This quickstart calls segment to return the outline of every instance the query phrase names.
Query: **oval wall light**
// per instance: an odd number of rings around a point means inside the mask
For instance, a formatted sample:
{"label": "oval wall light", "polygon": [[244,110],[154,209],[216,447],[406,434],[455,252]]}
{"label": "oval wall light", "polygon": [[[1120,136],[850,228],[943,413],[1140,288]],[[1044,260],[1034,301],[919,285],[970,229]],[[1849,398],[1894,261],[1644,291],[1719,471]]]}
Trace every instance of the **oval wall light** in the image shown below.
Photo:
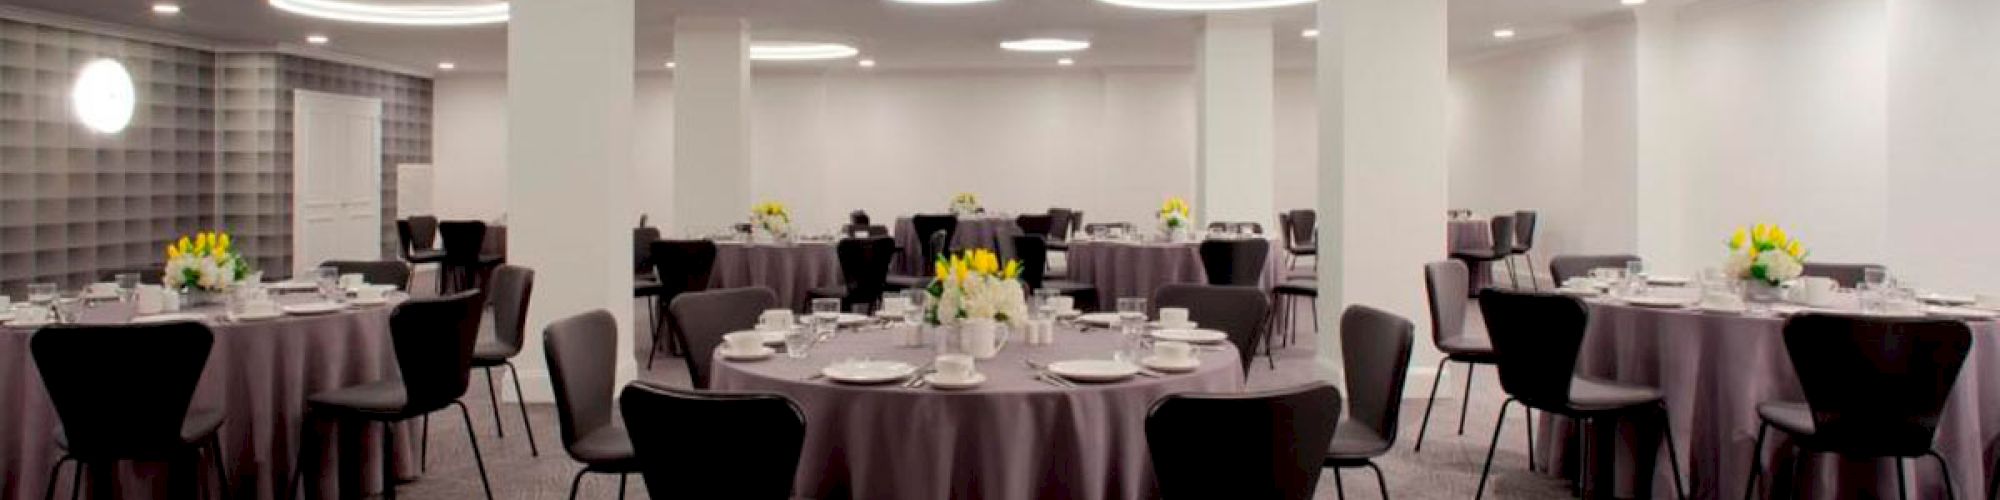
{"label": "oval wall light", "polygon": [[71,93],[72,105],[78,120],[89,129],[102,133],[111,134],[120,132],[128,126],[133,115],[136,104],[136,90],[130,74],[122,64],[113,59],[103,58],[88,62],[80,69]]}

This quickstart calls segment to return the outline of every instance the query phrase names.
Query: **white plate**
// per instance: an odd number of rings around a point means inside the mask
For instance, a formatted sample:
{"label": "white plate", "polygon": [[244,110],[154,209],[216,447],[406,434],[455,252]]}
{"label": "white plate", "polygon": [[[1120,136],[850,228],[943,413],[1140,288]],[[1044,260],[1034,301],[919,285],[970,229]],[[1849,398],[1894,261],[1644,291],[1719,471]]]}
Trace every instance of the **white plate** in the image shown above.
{"label": "white plate", "polygon": [[824,367],[820,373],[829,379],[840,382],[859,384],[879,384],[903,379],[914,373],[916,367],[908,363],[897,361],[879,361],[852,361],[837,363]]}
{"label": "white plate", "polygon": [[388,301],[387,297],[380,297],[382,298],[366,299],[358,298],[349,300],[349,303],[353,305],[364,306],[369,306],[386,304]]}
{"label": "white plate", "polygon": [[725,348],[718,350],[725,360],[736,361],[749,361],[767,359],[777,351],[771,347],[759,346],[757,350],[749,352],[740,352]]}
{"label": "white plate", "polygon": [[1178,362],[1167,362],[1157,357],[1148,355],[1140,360],[1141,364],[1145,367],[1159,372],[1176,373],[1192,371],[1200,367],[1200,359],[1192,357]]}
{"label": "white plate", "polygon": [[10,321],[5,324],[7,327],[23,329],[29,329],[38,328],[54,324],[53,320],[45,320],[37,322],[17,321]]}
{"label": "white plate", "polygon": [[14,320],[16,316],[12,313],[4,310],[0,310],[0,323],[4,323],[9,322]]}
{"label": "white plate", "polygon": [[1973,304],[1976,301],[1974,297],[1969,296],[1953,295],[1933,293],[1926,293],[1918,297],[1922,302],[1947,306],[1961,306]]}
{"label": "white plate", "polygon": [[1664,286],[1683,286],[1689,284],[1690,280],[1684,277],[1660,275],[1662,276],[1650,276],[1646,277],[1646,281],[1649,285]]}
{"label": "white plate", "polygon": [[[865,324],[873,321],[869,316],[852,313],[839,313],[836,318],[836,325],[843,327],[850,327]],[[800,321],[813,319],[811,315],[799,316]]]}
{"label": "white plate", "polygon": [[81,299],[89,301],[106,301],[117,300],[120,296],[115,292],[109,292],[107,293],[88,293],[81,296]]}
{"label": "white plate", "polygon": [[737,332],[732,332],[732,334],[737,333],[754,333],[763,335],[762,343],[766,345],[779,345],[784,344],[788,331],[779,330],[775,331],[771,330],[744,330]]}
{"label": "white plate", "polygon": [[1152,331],[1150,335],[1156,339],[1201,344],[1215,343],[1227,340],[1227,336],[1224,332],[1204,329],[1164,329]]}
{"label": "white plate", "polygon": [[925,375],[924,380],[929,386],[943,390],[957,390],[974,388],[984,383],[988,379],[984,374],[975,372],[962,379],[943,378],[941,373],[934,372]]}
{"label": "white plate", "polygon": [[285,316],[281,310],[267,313],[256,313],[230,314],[229,317],[232,321],[258,321],[279,318]]}
{"label": "white plate", "polygon": [[1601,294],[1596,288],[1569,288],[1557,288],[1555,291],[1560,294],[1579,297],[1593,297]]}
{"label": "white plate", "polygon": [[341,303],[327,302],[316,302],[318,303],[298,304],[285,305],[281,307],[282,312],[286,314],[299,315],[307,315],[326,314],[340,311],[346,309],[347,305]]}
{"label": "white plate", "polygon": [[1691,302],[1684,298],[1661,297],[1642,296],[1640,297],[1629,297],[1625,299],[1628,304],[1641,307],[1664,308],[1679,308],[1688,306]]}
{"label": "white plate", "polygon": [[2000,312],[1964,307],[1940,306],[1927,306],[1926,313],[1933,316],[1957,319],[1976,320],[1983,320],[2000,318]]}
{"label": "white plate", "polygon": [[1138,367],[1128,362],[1111,360],[1071,360],[1050,363],[1047,367],[1048,371],[1069,380],[1084,382],[1112,382],[1126,379],[1138,374]]}
{"label": "white plate", "polygon": [[135,317],[129,321],[133,324],[149,324],[184,321],[202,321],[207,319],[206,315],[194,313],[166,313]]}
{"label": "white plate", "polygon": [[1092,313],[1078,316],[1076,322],[1102,327],[1106,327],[1115,326],[1119,321],[1119,313]]}
{"label": "white plate", "polygon": [[278,282],[265,285],[266,289],[274,291],[318,291],[318,285],[313,282]]}
{"label": "white plate", "polygon": [[1193,321],[1189,321],[1184,324],[1168,325],[1158,321],[1150,321],[1147,325],[1152,328],[1159,329],[1182,330],[1189,330],[1198,328],[1198,323]]}
{"label": "white plate", "polygon": [[1742,314],[1747,313],[1748,309],[1745,305],[1726,306],[1709,304],[1700,304],[1696,306],[1701,311],[1713,313],[1728,314]]}

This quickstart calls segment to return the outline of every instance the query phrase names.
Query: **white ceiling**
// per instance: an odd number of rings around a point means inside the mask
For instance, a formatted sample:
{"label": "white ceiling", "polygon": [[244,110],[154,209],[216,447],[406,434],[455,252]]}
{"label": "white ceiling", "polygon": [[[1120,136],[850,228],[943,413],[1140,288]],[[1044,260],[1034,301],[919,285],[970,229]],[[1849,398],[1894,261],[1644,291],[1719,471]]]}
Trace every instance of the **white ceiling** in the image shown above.
{"label": "white ceiling", "polygon": [[[748,18],[754,38],[840,41],[855,45],[885,68],[993,68],[1048,67],[1061,55],[1008,53],[997,48],[999,40],[1036,36],[1059,36],[1090,39],[1094,47],[1074,56],[1082,67],[1172,67],[1192,64],[1200,14],[1129,9],[1087,0],[1006,0],[972,5],[911,5],[879,0],[637,0],[638,65],[643,70],[661,69],[671,53],[671,24],[676,15],[735,16]],[[426,70],[440,61],[454,61],[461,72],[504,72],[506,39],[504,26],[454,27],[388,27],[319,20],[278,11],[261,0],[178,0],[184,12],[174,17],[155,16],[150,10],[151,0],[0,0],[6,4],[90,20],[206,39],[230,46],[304,45],[304,36],[316,32],[333,38],[325,50]],[[1619,0],[1450,0],[1451,50],[1456,57],[1568,32],[1579,21],[1622,12]],[[1313,24],[1314,8],[1308,5],[1262,11],[1274,18],[1279,61],[1286,66],[1309,66],[1311,44],[1298,33]],[[1504,24],[1520,33],[1513,41],[1494,41],[1489,32]],[[834,63],[761,63],[773,65],[852,65],[846,61]],[[437,3],[441,0],[373,0],[385,3]]]}

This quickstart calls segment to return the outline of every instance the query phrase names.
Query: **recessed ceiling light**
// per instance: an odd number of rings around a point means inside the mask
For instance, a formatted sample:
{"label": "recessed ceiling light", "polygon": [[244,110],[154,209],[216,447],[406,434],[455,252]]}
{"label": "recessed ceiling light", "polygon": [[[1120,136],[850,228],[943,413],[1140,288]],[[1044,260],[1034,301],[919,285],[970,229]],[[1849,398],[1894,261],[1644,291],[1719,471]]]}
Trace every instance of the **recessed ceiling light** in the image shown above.
{"label": "recessed ceiling light", "polygon": [[753,42],[749,50],[750,60],[771,61],[798,61],[840,59],[858,55],[858,49],[844,44],[817,42],[774,41],[770,42]]}
{"label": "recessed ceiling light", "polygon": [[102,133],[116,133],[125,129],[133,116],[136,100],[136,90],[130,74],[123,65],[115,60],[106,58],[91,61],[81,68],[73,85],[71,96],[73,110],[80,122],[90,129]]}
{"label": "recessed ceiling light", "polygon": [[166,2],[160,3],[156,3],[152,6],[152,10],[155,14],[171,16],[181,13],[181,8],[178,4]]}
{"label": "recessed ceiling light", "polygon": [[1071,66],[1075,64],[1074,59],[1070,58],[1062,58],[1058,59],[1057,63],[1062,66]]}
{"label": "recessed ceiling light", "polygon": [[346,0],[267,0],[273,7],[299,15],[350,22],[399,25],[438,26],[483,24],[506,22],[509,18],[509,3],[502,1],[492,1],[471,3],[463,2],[443,4],[389,4],[376,1]]}
{"label": "recessed ceiling light", "polygon": [[891,0],[899,3],[920,4],[943,5],[972,4],[989,2],[994,0]]}
{"label": "recessed ceiling light", "polygon": [[311,34],[306,37],[307,42],[314,45],[323,45],[329,43],[330,41],[329,37],[321,34]]}
{"label": "recessed ceiling light", "polygon": [[676,68],[676,63],[673,61],[668,61],[663,65],[668,69],[672,69]]}
{"label": "recessed ceiling light", "polygon": [[872,68],[876,66],[876,62],[872,59],[862,59],[857,63],[860,67],[867,68]]}
{"label": "recessed ceiling light", "polygon": [[1635,6],[1645,4],[1647,0],[1621,0],[1621,5],[1631,6]]}
{"label": "recessed ceiling light", "polygon": [[1089,41],[1051,38],[1033,38],[1025,39],[1004,41],[1000,43],[1000,47],[1006,50],[1034,52],[1063,52],[1078,51],[1088,49],[1091,45]]}
{"label": "recessed ceiling light", "polygon": [[1492,36],[1497,39],[1510,39],[1516,36],[1515,30],[1511,28],[1499,28],[1492,31]]}
{"label": "recessed ceiling light", "polygon": [[1320,33],[1318,29],[1314,28],[1305,29],[1301,32],[1301,36],[1305,38],[1317,38]]}
{"label": "recessed ceiling light", "polygon": [[1127,7],[1160,10],[1206,11],[1242,10],[1280,7],[1313,3],[1318,0],[1097,0],[1104,3]]}
{"label": "recessed ceiling light", "polygon": [[455,63],[450,61],[444,61],[437,64],[437,68],[440,70],[449,71],[454,70],[456,67]]}

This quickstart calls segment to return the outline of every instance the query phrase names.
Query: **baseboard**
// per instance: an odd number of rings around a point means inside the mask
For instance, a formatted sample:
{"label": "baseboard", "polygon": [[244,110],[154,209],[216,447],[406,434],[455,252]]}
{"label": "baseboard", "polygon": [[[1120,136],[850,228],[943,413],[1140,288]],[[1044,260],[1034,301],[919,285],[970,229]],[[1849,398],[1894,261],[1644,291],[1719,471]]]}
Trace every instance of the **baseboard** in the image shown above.
{"label": "baseboard", "polygon": [[[1414,365],[1409,368],[1403,391],[1403,399],[1424,399],[1428,397],[1431,389],[1427,382],[1437,376],[1438,370],[1445,369],[1446,373],[1439,383],[1448,385],[1453,378],[1451,370],[1436,365]],[[1322,379],[1339,386],[1344,386],[1344,376],[1341,371],[1341,366],[1328,357],[1315,357],[1315,365]],[[1453,399],[1443,392],[1451,391],[1440,391],[1439,397],[1443,399]]]}
{"label": "baseboard", "polygon": [[[519,370],[521,388],[527,402],[532,403],[554,403],[553,388],[550,377],[546,370]],[[503,377],[496,382],[502,385],[497,386],[502,394],[502,401],[512,402],[518,399],[512,389],[513,380]]]}

